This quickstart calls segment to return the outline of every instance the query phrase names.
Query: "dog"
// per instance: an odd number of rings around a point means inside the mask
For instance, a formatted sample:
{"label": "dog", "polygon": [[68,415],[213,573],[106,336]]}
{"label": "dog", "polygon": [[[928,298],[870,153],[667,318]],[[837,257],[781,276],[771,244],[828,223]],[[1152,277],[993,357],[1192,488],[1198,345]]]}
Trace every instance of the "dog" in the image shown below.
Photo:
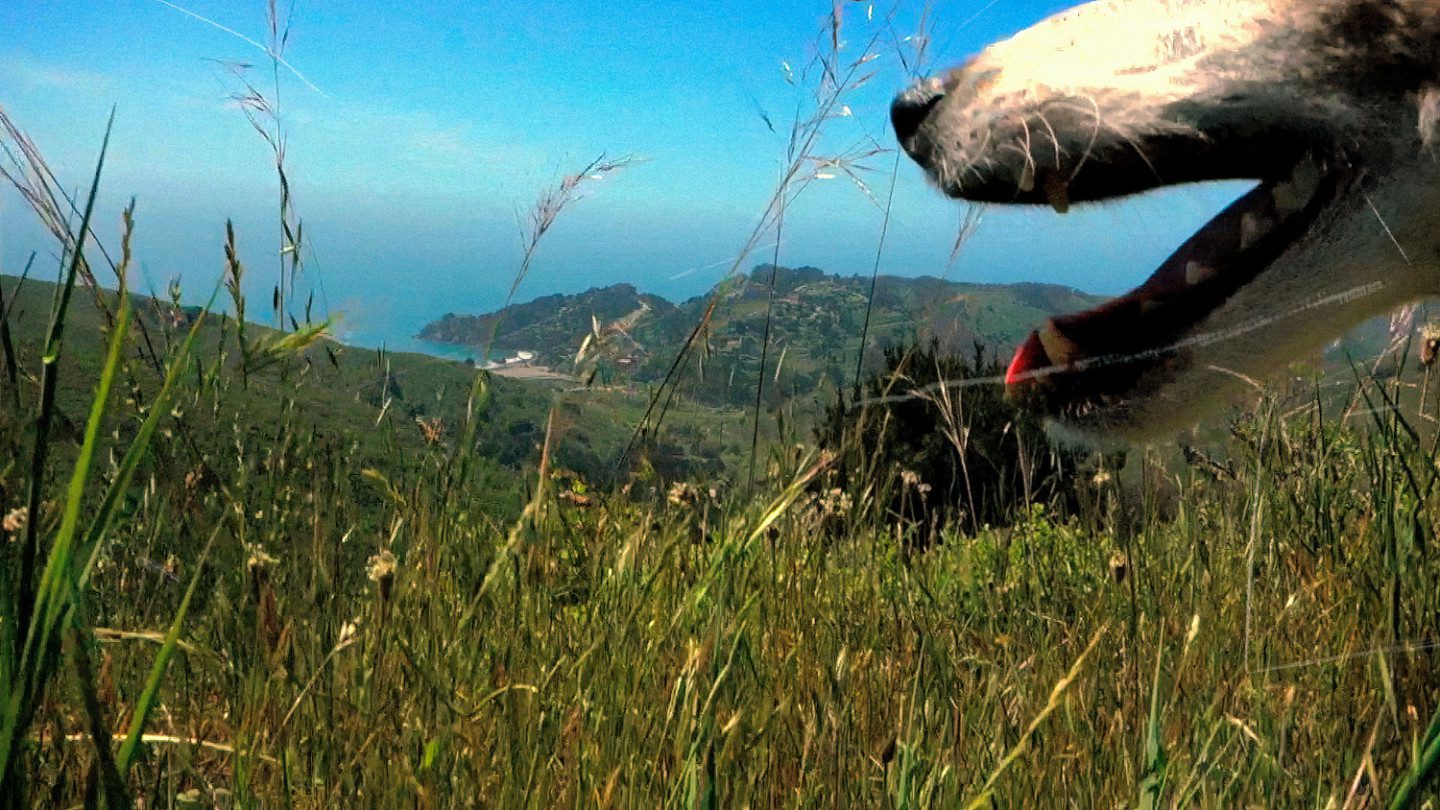
{"label": "dog", "polygon": [[1147,439],[1183,431],[1249,386],[1249,382],[1320,346],[1368,318],[1440,291],[1440,3],[1433,0],[1096,0],[1055,15],[939,75],[920,81],[895,99],[890,116],[901,147],[949,197],[994,204],[1049,205],[1062,214],[1075,205],[1121,198],[1165,186],[1224,179],[1252,180],[1258,184],[1193,235],[1137,289],[1093,310],[1054,318],[1034,331],[1017,352],[1005,378],[1010,391],[1033,400],[1055,423],[1083,435]]}

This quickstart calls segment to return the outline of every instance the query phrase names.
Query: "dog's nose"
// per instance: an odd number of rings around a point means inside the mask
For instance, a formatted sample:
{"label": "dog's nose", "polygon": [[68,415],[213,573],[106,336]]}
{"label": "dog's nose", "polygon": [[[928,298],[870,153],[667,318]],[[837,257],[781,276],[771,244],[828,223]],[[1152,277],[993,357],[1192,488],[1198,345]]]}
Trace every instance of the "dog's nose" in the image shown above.
{"label": "dog's nose", "polygon": [[944,97],[943,93],[922,84],[898,96],[892,104],[891,111],[892,125],[899,141],[903,143],[910,139],[918,130],[924,120],[940,100]]}

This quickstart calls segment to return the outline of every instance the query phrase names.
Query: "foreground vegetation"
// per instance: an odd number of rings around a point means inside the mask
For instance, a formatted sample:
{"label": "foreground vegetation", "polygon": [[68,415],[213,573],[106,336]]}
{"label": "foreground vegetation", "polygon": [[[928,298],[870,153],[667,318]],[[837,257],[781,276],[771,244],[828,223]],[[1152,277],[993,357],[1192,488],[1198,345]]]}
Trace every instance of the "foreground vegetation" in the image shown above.
{"label": "foreground vegetation", "polygon": [[[326,806],[339,802],[590,806],[951,805],[974,798],[1004,806],[1073,802],[1151,806],[1373,805],[1415,787],[1436,765],[1440,607],[1436,452],[1419,417],[1386,406],[1401,384],[1366,384],[1348,421],[1320,404],[1270,402],[1236,421],[1228,441],[1180,462],[1134,452],[1121,469],[1095,460],[1073,483],[1069,510],[1036,501],[1013,526],[971,528],[956,520],[927,552],[911,552],[905,533],[929,530],[894,519],[895,488],[926,486],[910,476],[839,481],[828,457],[800,446],[772,450],[752,493],[644,478],[603,495],[540,455],[517,518],[495,508],[479,419],[367,470],[292,420],[259,427],[215,405],[240,396],[244,361],[187,349],[184,328],[166,334],[169,389],[161,387],[122,320],[109,334],[92,429],[60,439],[39,489],[36,627],[55,634],[48,650],[18,632],[16,575],[8,575],[5,605],[6,803],[63,806],[106,795],[110,802]],[[18,407],[7,405],[3,439],[17,457],[3,468],[6,572],[23,573],[34,430],[45,404],[39,355],[25,355]],[[228,454],[205,456],[202,443],[146,441],[147,435],[183,436],[204,403],[227,418]],[[298,375],[305,354],[271,344],[272,361]],[[297,413],[305,382],[280,411]],[[483,412],[483,379],[471,412]]]}

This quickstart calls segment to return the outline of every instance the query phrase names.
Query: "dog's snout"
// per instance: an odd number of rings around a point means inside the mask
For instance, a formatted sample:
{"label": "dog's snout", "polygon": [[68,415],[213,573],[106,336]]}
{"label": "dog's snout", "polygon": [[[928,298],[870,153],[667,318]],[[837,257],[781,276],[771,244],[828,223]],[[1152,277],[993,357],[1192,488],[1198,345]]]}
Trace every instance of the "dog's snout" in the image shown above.
{"label": "dog's snout", "polygon": [[891,107],[891,121],[898,140],[903,144],[911,138],[919,129],[922,123],[939,101],[944,97],[944,93],[926,86],[913,88],[896,98]]}

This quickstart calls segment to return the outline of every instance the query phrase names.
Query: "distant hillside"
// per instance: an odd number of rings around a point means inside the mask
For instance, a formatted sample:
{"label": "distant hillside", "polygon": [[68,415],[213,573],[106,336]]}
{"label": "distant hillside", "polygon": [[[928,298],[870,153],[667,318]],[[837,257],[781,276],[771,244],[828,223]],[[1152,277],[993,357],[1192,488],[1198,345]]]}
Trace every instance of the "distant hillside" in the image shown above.
{"label": "distant hillside", "polygon": [[[702,348],[686,371],[691,392],[707,402],[739,404],[754,396],[773,267],[762,264],[748,275],[726,280],[709,293],[676,305],[625,285],[594,289],[575,296],[554,295],[477,316],[449,314],[425,327],[420,338],[466,346],[483,346],[498,318],[497,349],[535,351],[539,363],[559,369],[571,369],[579,346],[592,329],[592,316],[602,327],[609,326],[600,374],[617,382],[648,383],[660,379],[715,294],[721,297]],[[937,338],[946,349],[969,352],[977,342],[1004,354],[1038,324],[1051,315],[1088,308],[1105,300],[1067,287],[1038,284],[972,284],[927,277],[913,278],[881,276],[876,284],[867,350],[867,366],[875,367],[882,347],[914,339]],[[769,386],[777,396],[809,392],[846,381],[854,370],[871,282],[869,278],[834,276],[812,267],[774,268],[773,314],[770,325]]]}
{"label": "distant hillside", "polygon": [[[257,364],[242,380],[233,319],[215,313],[200,334],[197,357],[202,364],[223,363],[224,396],[210,390],[182,410],[202,456],[234,454],[236,436],[269,434],[286,423],[338,450],[354,473],[371,466],[393,476],[409,474],[427,453],[435,452],[425,430],[436,430],[443,446],[458,440],[476,371],[471,364],[416,354],[378,352],[322,340],[294,363]],[[551,406],[558,403],[562,433],[555,447],[556,463],[598,481],[611,475],[646,402],[644,395],[601,391],[560,391],[558,385],[492,377],[476,435],[479,453],[494,464],[496,501],[512,505],[519,502],[513,471],[536,463]],[[14,419],[12,396],[29,403],[38,400],[38,358],[56,288],[51,282],[0,275],[0,310],[17,354],[19,392],[13,392],[5,348],[0,348],[0,430]],[[90,290],[76,289],[68,321],[59,379],[60,430],[63,445],[72,446],[84,421],[102,361],[105,321]],[[667,444],[653,449],[649,461],[668,474],[682,476],[692,469],[713,469],[742,442],[714,428],[721,419],[713,409],[680,408]],[[141,327],[132,331],[133,348],[126,381],[150,391],[159,383],[153,367],[145,360],[153,351],[168,357],[197,311],[136,294],[131,299]],[[246,327],[248,340],[272,341],[278,334],[253,322]],[[100,293],[113,309],[116,293],[106,290]]]}
{"label": "distant hillside", "polygon": [[430,341],[470,347],[482,351],[493,337],[492,356],[520,350],[537,351],[554,366],[567,358],[556,356],[569,349],[571,357],[585,335],[591,333],[594,320],[607,324],[631,318],[651,318],[668,316],[676,310],[675,305],[658,296],[638,292],[631,284],[618,284],[608,287],[591,289],[576,295],[554,294],[480,315],[465,315],[450,313],[424,327],[417,337]]}

